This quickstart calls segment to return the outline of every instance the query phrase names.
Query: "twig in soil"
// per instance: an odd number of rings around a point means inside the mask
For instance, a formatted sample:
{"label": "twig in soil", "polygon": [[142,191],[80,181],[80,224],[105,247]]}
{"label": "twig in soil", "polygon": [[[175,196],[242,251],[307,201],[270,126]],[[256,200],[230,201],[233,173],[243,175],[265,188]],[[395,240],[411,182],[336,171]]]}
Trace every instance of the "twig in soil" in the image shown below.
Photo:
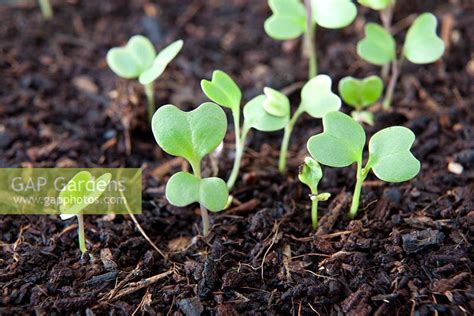
{"label": "twig in soil", "polygon": [[275,231],[274,236],[269,246],[265,252],[264,257],[263,255],[261,266],[260,265],[261,273],[261,277],[263,281],[264,279],[264,266],[266,257],[273,246],[277,238],[279,229],[279,226],[281,222],[276,222],[273,230]]}

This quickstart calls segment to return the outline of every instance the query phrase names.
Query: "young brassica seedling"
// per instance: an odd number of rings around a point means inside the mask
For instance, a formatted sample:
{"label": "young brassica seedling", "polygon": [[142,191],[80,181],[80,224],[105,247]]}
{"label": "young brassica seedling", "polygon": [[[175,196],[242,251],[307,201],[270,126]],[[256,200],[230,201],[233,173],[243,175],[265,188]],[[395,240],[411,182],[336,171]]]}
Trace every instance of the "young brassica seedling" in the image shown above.
{"label": "young brassica seedling", "polygon": [[330,193],[322,193],[318,194],[318,185],[323,176],[322,170],[318,162],[310,157],[306,157],[304,163],[300,168],[298,177],[300,181],[309,187],[311,192],[310,197],[312,203],[311,212],[312,226],[315,230],[318,226],[318,201],[327,201],[330,197]]}
{"label": "young brassica seedling", "polygon": [[329,112],[323,118],[324,132],[308,139],[307,148],[312,157],[320,163],[332,167],[345,167],[357,162],[357,179],[349,215],[352,219],[357,214],[362,185],[371,169],[379,179],[388,182],[401,182],[409,180],[416,176],[420,170],[420,163],[409,150],[415,140],[415,134],[406,127],[396,126],[383,129],[373,135],[369,143],[369,156],[366,166],[362,166],[363,153],[366,137],[363,127],[349,116],[340,112]]}
{"label": "young brassica seedling", "polygon": [[72,217],[76,216],[78,221],[78,233],[79,247],[83,255],[87,252],[87,250],[85,239],[85,235],[83,215],[81,212],[87,207],[95,202],[105,191],[111,180],[111,174],[107,173],[96,179],[87,171],[82,171],[73,176],[64,187],[59,194],[60,208],[60,215],[61,219],[66,220]]}
{"label": "young brassica seedling", "polygon": [[162,75],[168,65],[177,55],[180,51],[183,45],[183,40],[176,41],[166,47],[157,54],[153,45],[149,39],[141,35],[136,35],[131,37],[127,44],[123,47],[116,47],[109,50],[106,57],[107,63],[113,72],[119,76],[126,79],[137,79],[144,87],[145,93],[147,100],[147,109],[150,122],[155,110],[154,101],[154,95],[153,84],[156,79]]}
{"label": "young brassica seedling", "polygon": [[425,64],[432,63],[439,59],[444,52],[444,42],[436,35],[437,22],[436,17],[430,13],[424,13],[417,17],[410,27],[406,35],[405,42],[400,57],[397,58],[396,51],[396,45],[394,37],[385,29],[379,25],[374,23],[368,23],[365,27],[365,37],[357,45],[357,52],[360,57],[370,63],[381,66],[391,64],[391,75],[383,103],[383,108],[386,109],[390,108],[393,95],[399,75],[401,66],[405,58],[411,62],[417,64]]}
{"label": "young brassica seedling", "polygon": [[49,0],[38,0],[39,5],[44,19],[47,20],[51,20],[53,17],[53,10]]}
{"label": "young brassica seedling", "polygon": [[253,128],[260,131],[267,132],[277,131],[284,128],[289,121],[290,107],[288,98],[280,92],[268,87],[264,88],[264,95],[257,96],[250,100],[243,108],[244,121],[240,130],[240,105],[242,93],[240,89],[230,76],[219,70],[213,72],[212,81],[204,80],[201,81],[201,88],[208,98],[220,105],[231,110],[234,122],[236,152],[234,160],[233,168],[227,183],[228,188],[231,189],[235,183],[239,172],[242,157],[245,147],[245,142],[249,131]]}
{"label": "young brassica seedling", "polygon": [[209,231],[209,221],[208,210],[215,212],[223,211],[228,199],[228,190],[224,181],[218,177],[201,178],[201,161],[203,157],[216,149],[223,140],[227,129],[227,121],[224,111],[216,104],[209,102],[204,103],[194,110],[189,112],[183,112],[175,106],[170,104],[159,108],[154,115],[152,121],[152,131],[159,146],[168,154],[181,157],[187,160],[191,166],[193,174],[181,171],[171,177],[166,186],[166,197],[173,206],[183,207],[193,203],[199,203],[201,207],[201,213],[203,225],[203,236],[207,235]]}
{"label": "young brassica seedling", "polygon": [[326,75],[319,75],[306,83],[303,87],[301,93],[301,102],[285,128],[280,151],[279,162],[279,171],[283,173],[285,171],[289,144],[292,132],[296,122],[301,115],[306,112],[313,118],[322,118],[326,113],[339,110],[341,105],[341,101],[339,97],[331,91],[332,79]]}
{"label": "young brassica seedling", "polygon": [[345,103],[355,108],[355,111],[350,112],[352,116],[357,122],[366,123],[373,126],[374,122],[373,113],[362,110],[365,108],[377,102],[382,94],[384,85],[382,79],[377,76],[371,76],[361,80],[348,76],[339,81],[339,93]]}
{"label": "young brassica seedling", "polygon": [[304,37],[304,55],[309,59],[308,77],[310,79],[317,75],[317,57],[315,45],[315,34],[317,25],[330,29],[337,29],[342,28],[350,24],[355,19],[357,12],[356,6],[349,0],[304,0],[304,4],[299,0],[269,0],[268,2],[273,14],[265,21],[264,28],[267,34],[274,39],[279,40],[284,40],[295,39],[303,35]]}

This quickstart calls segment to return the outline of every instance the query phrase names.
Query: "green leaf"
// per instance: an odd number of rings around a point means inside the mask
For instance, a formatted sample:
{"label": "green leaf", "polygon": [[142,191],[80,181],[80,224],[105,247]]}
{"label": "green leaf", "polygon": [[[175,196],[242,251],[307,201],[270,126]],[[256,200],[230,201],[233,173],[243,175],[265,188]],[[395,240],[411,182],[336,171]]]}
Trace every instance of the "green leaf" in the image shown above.
{"label": "green leaf", "polygon": [[394,126],[382,130],[374,134],[369,143],[369,160],[366,167],[371,167],[376,176],[383,181],[392,182],[399,182],[406,181],[416,176],[420,170],[420,163],[413,155],[410,151],[410,149],[415,140],[415,136],[413,132],[407,128],[399,126]]}
{"label": "green leaf", "polygon": [[178,172],[170,178],[166,186],[166,196],[169,202],[174,206],[183,207],[193,203],[199,203],[211,211],[216,212],[223,210],[227,202],[228,196],[228,190],[226,184],[222,179],[214,177],[201,179],[187,172]]}
{"label": "green leaf", "polygon": [[267,34],[271,37],[277,40],[285,40],[298,38],[300,36],[306,31],[306,11],[304,5],[298,0],[269,0],[269,5],[273,13],[274,14],[265,21],[264,28]]}
{"label": "green leaf", "polygon": [[284,117],[289,116],[290,112],[290,103],[288,97],[282,93],[266,86],[263,90],[266,97],[263,106],[265,111],[271,115],[279,117]]}
{"label": "green leaf", "polygon": [[391,4],[393,0],[358,0],[358,2],[362,5],[366,7],[368,7],[374,10],[382,10],[386,8]]}
{"label": "green leaf", "polygon": [[322,170],[318,162],[310,157],[306,157],[304,163],[300,168],[298,177],[300,181],[306,185],[310,188],[312,194],[316,194],[318,190],[318,185],[323,176]]}
{"label": "green leaf", "polygon": [[324,132],[320,134],[311,137],[307,144],[308,151],[315,160],[324,165],[335,167],[343,167],[348,166],[355,162],[362,160],[362,153],[366,138],[363,128],[349,116],[340,112],[328,112],[323,118],[323,122]]}
{"label": "green leaf", "polygon": [[212,81],[204,80],[201,81],[201,87],[203,91],[209,99],[222,106],[230,109],[234,111],[239,109],[242,95],[241,90],[232,78],[224,72],[219,70],[213,72]]}
{"label": "green leaf", "polygon": [[358,42],[357,47],[357,52],[360,57],[370,63],[377,65],[384,65],[394,60],[396,56],[396,45],[393,36],[386,31],[382,26],[374,23],[368,23],[365,27],[365,38]]}
{"label": "green leaf", "polygon": [[178,40],[169,45],[162,50],[154,59],[153,63],[151,67],[140,74],[139,78],[139,82],[144,85],[152,82],[158,78],[164,71],[168,65],[177,55],[183,47],[183,40]]}
{"label": "green leaf", "polygon": [[339,83],[339,92],[341,96],[345,103],[354,107],[359,110],[372,104],[376,102],[380,97],[383,91],[383,82],[381,78],[377,76],[371,76],[361,80],[349,76],[342,79]]}
{"label": "green leaf", "polygon": [[325,28],[334,29],[342,28],[351,24],[354,20],[357,14],[357,9],[354,3],[350,0],[312,0],[312,6],[313,20],[319,25]]}
{"label": "green leaf", "polygon": [[418,16],[410,27],[407,33],[403,50],[403,53],[410,62],[417,64],[425,64],[434,62],[442,56],[444,52],[444,41],[436,35],[437,21],[436,17],[430,13],[424,13]]}
{"label": "green leaf", "polygon": [[264,103],[266,99],[265,95],[259,95],[248,102],[245,106],[243,110],[244,118],[244,129],[249,128],[254,128],[260,131],[269,132],[276,131],[285,128],[288,123],[289,119],[289,115],[282,117],[275,116],[268,113],[264,108]]}
{"label": "green leaf", "polygon": [[225,135],[227,127],[227,120],[224,111],[216,104],[209,102],[203,104],[194,110],[189,112],[182,111],[173,105],[166,105],[159,108],[155,113],[152,120],[152,131],[157,142],[162,149],[169,154],[182,157],[188,160],[191,164],[195,164],[201,161],[202,157],[211,152],[221,143]]}
{"label": "green leaf", "polygon": [[59,198],[61,202],[60,207],[60,212],[64,214],[78,214],[95,200],[99,198],[105,191],[111,179],[111,174],[107,173],[96,179],[93,179],[92,175],[87,171],[82,171],[73,176],[59,194]]}
{"label": "green leaf", "polygon": [[108,51],[106,58],[107,63],[112,70],[119,76],[128,79],[136,78],[144,71],[150,68],[156,55],[156,52],[152,43],[145,37],[140,35],[136,35],[131,37],[126,46],[122,47],[113,48]]}
{"label": "green leaf", "polygon": [[341,101],[339,97],[331,91],[332,82],[330,77],[326,75],[318,75],[306,83],[303,87],[301,93],[301,106],[305,112],[315,118],[322,118],[326,113],[339,110],[341,105]]}

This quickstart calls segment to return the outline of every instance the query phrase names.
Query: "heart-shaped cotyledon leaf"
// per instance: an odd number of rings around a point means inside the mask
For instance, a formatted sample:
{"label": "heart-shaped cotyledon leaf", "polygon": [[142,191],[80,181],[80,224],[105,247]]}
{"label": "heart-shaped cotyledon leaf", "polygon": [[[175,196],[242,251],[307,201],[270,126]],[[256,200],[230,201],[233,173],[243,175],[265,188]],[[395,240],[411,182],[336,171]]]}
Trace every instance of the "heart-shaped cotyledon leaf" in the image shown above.
{"label": "heart-shaped cotyledon leaf", "polygon": [[269,5],[273,13],[265,22],[264,29],[269,36],[277,40],[285,40],[298,38],[300,36],[306,31],[306,11],[304,6],[300,0],[269,0]]}
{"label": "heart-shaped cotyledon leaf", "polygon": [[430,13],[424,13],[417,17],[410,27],[407,33],[403,50],[403,53],[410,62],[417,64],[422,64],[431,63],[439,59],[444,52],[445,45],[441,38],[438,37],[436,33],[437,23],[436,17]]}
{"label": "heart-shaped cotyledon leaf", "polygon": [[339,92],[341,96],[345,103],[354,107],[359,110],[372,104],[376,102],[380,97],[383,91],[383,82],[381,78],[377,76],[371,76],[364,79],[363,80],[354,78],[349,76],[342,79],[339,83]]}
{"label": "heart-shaped cotyledon leaf", "polygon": [[320,134],[313,136],[308,140],[307,147],[309,152],[313,158],[322,164],[332,167],[343,167],[348,166],[355,162],[359,162],[362,158],[362,153],[366,138],[365,133],[361,125],[355,122],[352,118],[345,114],[340,112],[328,112],[323,118],[323,122],[324,132]]}
{"label": "heart-shaped cotyledon leaf", "polygon": [[240,104],[242,96],[241,90],[232,78],[224,72],[219,70],[213,72],[212,81],[206,80],[201,80],[201,87],[206,96],[214,102],[233,111],[238,111],[240,107]]}
{"label": "heart-shaped cotyledon leaf", "polygon": [[159,108],[155,113],[152,120],[152,130],[155,138],[158,144],[163,150],[169,154],[182,157],[188,160],[193,166],[197,166],[203,157],[214,150],[222,141],[225,135],[227,127],[227,120],[224,112],[220,106],[210,102],[204,103],[194,110],[187,112],[182,111],[173,105],[166,105]]}
{"label": "heart-shaped cotyledon leaf", "polygon": [[266,98],[263,104],[264,110],[271,115],[281,117],[289,116],[290,112],[290,102],[287,96],[280,92],[268,87],[263,88]]}
{"label": "heart-shaped cotyledon leaf", "polygon": [[264,105],[266,99],[266,95],[259,95],[250,100],[244,107],[243,111],[244,117],[244,130],[247,130],[251,128],[254,128],[260,131],[266,132],[270,132],[279,130],[285,128],[288,123],[289,119],[289,109],[286,116],[276,116],[269,113],[265,110]]}
{"label": "heart-shaped cotyledon leaf", "polygon": [[310,157],[306,157],[303,164],[300,169],[298,176],[299,180],[310,188],[312,194],[316,194],[318,189],[318,185],[323,176],[323,172],[319,163]]}
{"label": "heart-shaped cotyledon leaf", "polygon": [[369,142],[369,159],[366,168],[371,168],[377,177],[382,180],[389,182],[400,182],[409,180],[416,176],[420,170],[420,163],[409,150],[415,141],[415,135],[411,130],[405,127],[397,126],[382,129],[373,135]]}
{"label": "heart-shaped cotyledon leaf", "polygon": [[358,0],[358,2],[362,5],[366,7],[368,7],[374,10],[382,10],[386,8],[390,5],[391,5],[394,0]]}
{"label": "heart-shaped cotyledon leaf", "polygon": [[199,203],[207,209],[213,212],[217,212],[221,211],[225,208],[228,198],[228,190],[226,184],[222,179],[215,177],[201,179],[187,172],[178,172],[170,178],[166,186],[166,196],[169,202],[174,206],[183,207],[193,203]]}
{"label": "heart-shaped cotyledon leaf", "polygon": [[339,110],[341,106],[341,101],[339,97],[331,91],[332,81],[330,77],[326,75],[318,75],[306,83],[303,87],[301,93],[301,108],[310,115],[315,118],[322,118],[326,113]]}
{"label": "heart-shaped cotyledon leaf", "polygon": [[150,68],[141,73],[139,77],[139,82],[144,85],[148,84],[152,82],[158,78],[165,70],[168,65],[177,55],[181,50],[183,46],[184,42],[182,40],[178,40],[169,45],[159,52],[157,56],[154,59],[153,63]]}
{"label": "heart-shaped cotyledon leaf", "polygon": [[107,188],[111,179],[111,174],[107,173],[95,179],[93,177],[89,171],[81,171],[71,178],[63,188],[59,194],[60,208],[61,218],[66,219],[72,216],[77,215],[101,196]]}
{"label": "heart-shaped cotyledon leaf", "polygon": [[396,56],[396,44],[393,36],[386,31],[382,26],[374,23],[368,23],[365,27],[365,38],[358,42],[357,47],[357,52],[360,57],[366,61],[375,65],[384,65],[394,60]]}
{"label": "heart-shaped cotyledon leaf", "polygon": [[325,28],[334,29],[342,28],[351,24],[354,20],[357,14],[357,9],[355,4],[350,0],[311,0],[312,8],[313,20],[319,25]]}

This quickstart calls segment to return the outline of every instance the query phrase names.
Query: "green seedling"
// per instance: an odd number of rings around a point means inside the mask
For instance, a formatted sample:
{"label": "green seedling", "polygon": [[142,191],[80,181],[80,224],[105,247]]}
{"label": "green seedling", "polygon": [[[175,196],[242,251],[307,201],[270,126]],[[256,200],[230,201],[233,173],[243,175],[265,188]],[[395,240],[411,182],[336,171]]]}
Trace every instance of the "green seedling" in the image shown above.
{"label": "green seedling", "polygon": [[306,83],[303,87],[301,93],[301,102],[285,128],[280,151],[279,164],[279,169],[281,173],[285,172],[287,159],[289,143],[293,129],[299,117],[305,112],[314,118],[322,118],[326,113],[339,110],[341,105],[341,101],[339,97],[331,91],[332,79],[326,75],[319,75]]}
{"label": "green seedling", "polygon": [[318,226],[318,205],[319,201],[327,201],[330,197],[330,193],[322,193],[318,194],[318,185],[323,176],[323,173],[319,163],[310,157],[306,157],[304,163],[301,167],[298,175],[300,182],[301,182],[309,187],[311,192],[310,197],[312,203],[311,212],[312,226],[315,230]]}
{"label": "green seedling", "polygon": [[240,106],[242,94],[240,89],[230,76],[219,70],[213,72],[212,81],[204,80],[201,81],[201,88],[208,98],[220,105],[231,110],[234,122],[235,138],[235,144],[236,150],[233,168],[227,183],[228,188],[231,189],[235,183],[238,175],[245,146],[246,137],[252,128],[265,132],[270,132],[282,129],[286,126],[289,120],[290,110],[289,100],[284,94],[268,87],[264,88],[264,95],[260,95],[253,98],[245,105],[243,110],[244,120],[241,130],[240,125]]}
{"label": "green seedling", "polygon": [[61,219],[66,220],[72,217],[76,216],[78,220],[78,231],[79,247],[83,255],[87,252],[85,238],[84,223],[82,211],[90,205],[95,203],[105,191],[111,180],[111,174],[107,173],[94,180],[90,173],[86,171],[81,171],[72,178],[69,181],[59,194]]}
{"label": "green seedling", "polygon": [[373,104],[379,100],[382,94],[384,85],[382,79],[377,76],[371,76],[361,80],[349,76],[342,79],[339,83],[339,93],[345,103],[355,108],[355,111],[351,112],[352,117],[358,122],[373,125],[374,121],[373,113],[362,110],[365,108]]}
{"label": "green seedling", "polygon": [[391,76],[383,103],[384,110],[390,108],[391,103],[394,91],[399,75],[401,65],[405,59],[416,64],[425,64],[432,63],[439,59],[444,52],[444,42],[436,35],[437,22],[436,17],[430,13],[424,13],[417,17],[410,27],[406,35],[405,42],[400,57],[397,58],[396,51],[396,45],[394,37],[385,29],[380,25],[373,23],[368,23],[365,28],[365,38],[358,42],[357,49],[358,55],[369,63],[382,66],[391,64]]}
{"label": "green seedling", "polygon": [[155,110],[154,105],[154,95],[153,84],[156,79],[162,75],[168,65],[177,55],[180,51],[183,45],[183,41],[179,40],[172,43],[157,54],[153,45],[149,39],[140,35],[136,35],[131,37],[127,44],[123,47],[116,47],[109,50],[106,57],[107,63],[114,73],[123,78],[128,79],[137,79],[144,87],[147,100],[148,116],[150,120]]}
{"label": "green seedling", "polygon": [[420,170],[420,163],[409,150],[415,140],[415,136],[410,129],[400,126],[396,126],[383,129],[373,135],[369,143],[369,157],[366,165],[362,168],[363,151],[366,141],[366,137],[363,127],[349,116],[340,112],[330,112],[323,117],[324,132],[311,137],[307,144],[308,151],[315,160],[324,165],[337,168],[344,167],[357,163],[357,179],[349,215],[352,219],[357,214],[362,185],[371,169],[379,179],[388,182],[401,182],[409,180],[416,176]]}
{"label": "green seedling", "polygon": [[53,10],[49,0],[38,0],[39,5],[44,19],[47,20],[51,20],[53,17]]}
{"label": "green seedling", "polygon": [[355,19],[357,12],[356,6],[349,0],[305,0],[304,4],[299,0],[269,0],[268,2],[273,14],[265,22],[264,27],[267,34],[271,37],[277,40],[284,40],[295,39],[303,35],[304,37],[304,54],[309,60],[308,76],[310,80],[317,75],[317,57],[315,45],[315,34],[317,25],[329,29],[337,29],[342,28],[350,24]]}
{"label": "green seedling", "polygon": [[212,212],[219,212],[225,208],[228,197],[228,190],[224,181],[218,177],[201,178],[201,162],[203,157],[215,150],[223,140],[227,129],[227,120],[224,112],[218,105],[208,102],[189,112],[184,112],[173,105],[166,105],[158,109],[152,119],[152,131],[159,146],[167,153],[171,155],[182,157],[188,161],[192,168],[193,174],[186,172],[179,172],[171,177],[166,186],[166,197],[171,204],[179,207],[183,207],[196,202],[200,204],[203,227],[203,236],[207,235],[209,231],[209,222],[208,209]]}

